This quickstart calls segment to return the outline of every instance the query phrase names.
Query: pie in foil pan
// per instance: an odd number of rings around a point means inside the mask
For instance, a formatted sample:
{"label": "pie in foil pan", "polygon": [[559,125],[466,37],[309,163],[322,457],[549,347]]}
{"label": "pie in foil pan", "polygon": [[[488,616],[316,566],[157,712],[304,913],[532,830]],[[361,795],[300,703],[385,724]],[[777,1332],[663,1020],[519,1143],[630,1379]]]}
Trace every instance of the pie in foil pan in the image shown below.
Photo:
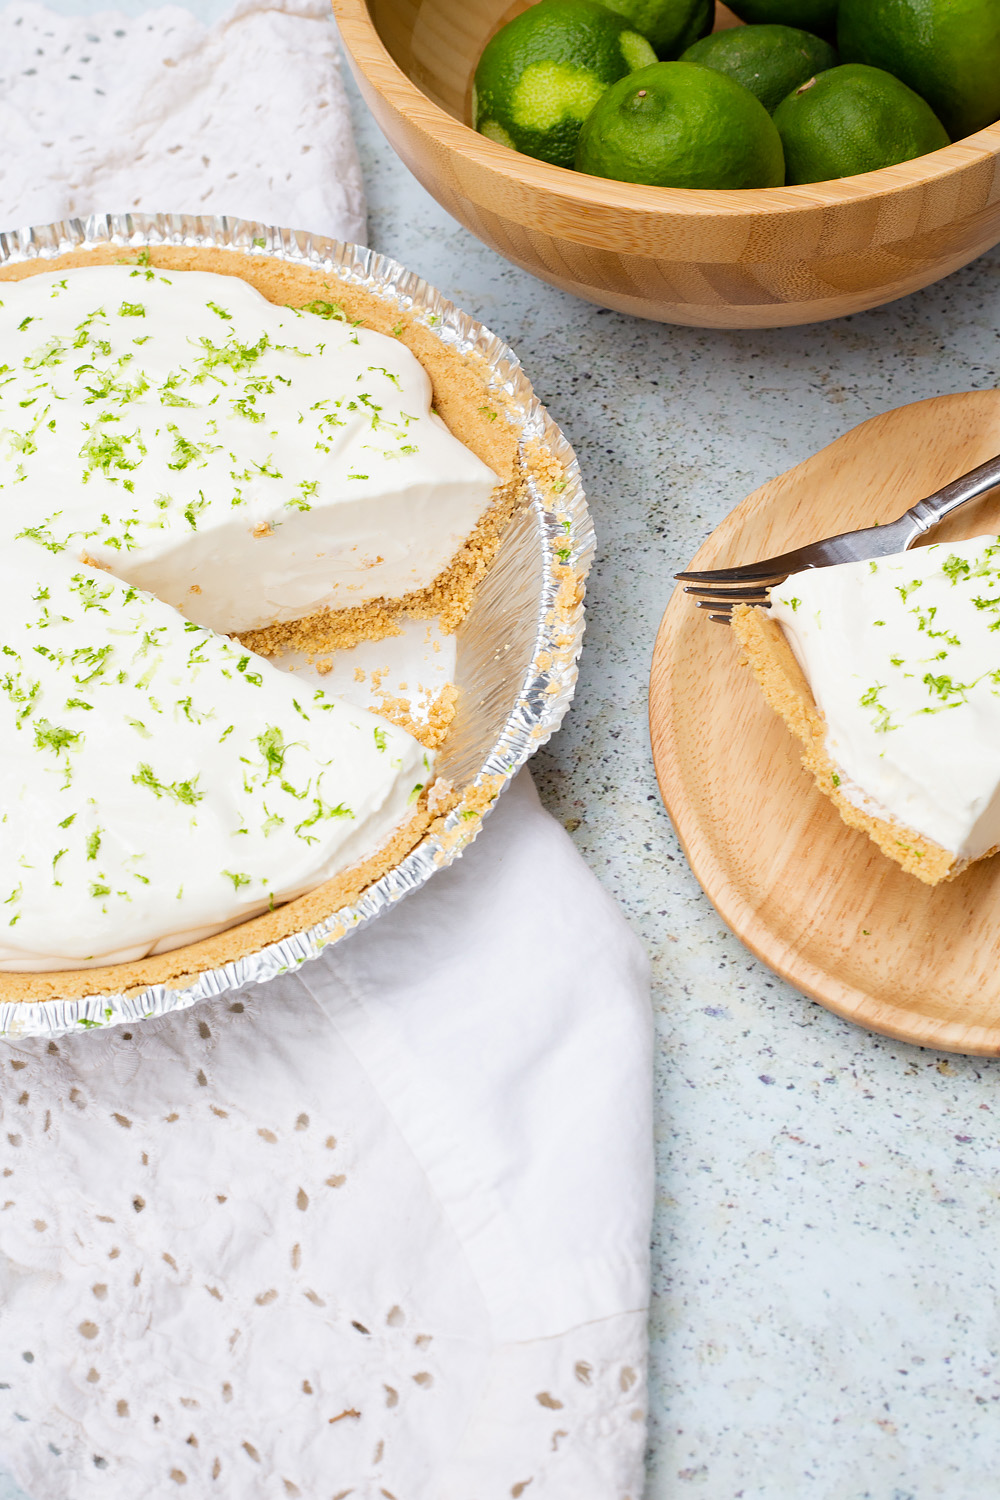
{"label": "pie in foil pan", "polygon": [[[294,969],[372,920],[458,857],[477,834],[483,819],[510,778],[559,727],[574,693],[584,624],[583,585],[594,554],[595,539],[573,450],[534,394],[515,354],[498,338],[397,262],[363,248],[291,230],[223,217],[129,214],[91,216],[0,234],[0,269],[28,262],[50,264],[70,256],[77,265],[89,250],[104,261],[113,247],[124,255],[164,246],[221,252],[304,268],[363,291],[413,317],[443,343],[473,361],[489,393],[516,427],[526,477],[525,500],[514,514],[456,636],[457,712],[438,753],[437,774],[460,791],[458,801],[402,860],[348,904],[303,930],[171,983],[109,988],[105,968],[99,993],[41,1000],[3,998],[4,976],[0,976],[0,1036],[55,1036],[90,1028],[142,1021]],[[555,483],[540,483],[541,473],[559,475]]]}

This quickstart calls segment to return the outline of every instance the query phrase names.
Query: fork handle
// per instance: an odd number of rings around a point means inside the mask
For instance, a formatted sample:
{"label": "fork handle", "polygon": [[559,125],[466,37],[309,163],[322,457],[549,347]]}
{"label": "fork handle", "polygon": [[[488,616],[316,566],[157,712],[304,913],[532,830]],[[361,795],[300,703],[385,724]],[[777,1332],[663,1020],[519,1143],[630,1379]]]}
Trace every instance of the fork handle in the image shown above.
{"label": "fork handle", "polygon": [[918,535],[928,531],[946,516],[970,500],[982,494],[1000,483],[1000,454],[952,481],[933,494],[921,500],[908,511],[905,518],[911,519],[918,528]]}

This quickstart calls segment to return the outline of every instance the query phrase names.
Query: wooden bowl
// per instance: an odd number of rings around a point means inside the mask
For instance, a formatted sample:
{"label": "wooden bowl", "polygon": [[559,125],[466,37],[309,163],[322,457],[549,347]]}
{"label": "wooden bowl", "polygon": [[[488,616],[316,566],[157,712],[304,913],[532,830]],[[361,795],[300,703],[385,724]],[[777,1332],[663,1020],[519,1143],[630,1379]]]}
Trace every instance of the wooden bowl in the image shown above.
{"label": "wooden bowl", "polygon": [[[864,310],[916,291],[967,263],[1000,240],[1000,122],[933,154],[900,165],[828,183],[777,189],[714,191],[664,189],[607,181],[542,163],[489,141],[469,127],[472,75],[486,41],[504,24],[529,6],[527,0],[332,0],[346,48],[363,95],[390,143],[424,186],[454,217],[500,254],[544,280],[596,304],[655,320],[704,327],[771,327],[814,322]],[[722,6],[717,27],[736,23]]]}

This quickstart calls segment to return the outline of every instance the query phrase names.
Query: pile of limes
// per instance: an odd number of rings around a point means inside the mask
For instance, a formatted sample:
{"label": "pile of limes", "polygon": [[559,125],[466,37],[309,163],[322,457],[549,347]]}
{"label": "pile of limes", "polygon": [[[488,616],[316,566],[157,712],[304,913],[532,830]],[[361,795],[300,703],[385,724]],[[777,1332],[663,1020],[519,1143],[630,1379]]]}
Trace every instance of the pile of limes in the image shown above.
{"label": "pile of limes", "polygon": [[677,188],[757,188],[831,180],[921,157],[1000,118],[1000,0],[730,0],[731,8],[746,24],[712,33],[716,0],[540,0],[490,39],[476,69],[472,104],[475,128],[494,141],[545,161],[605,178]]}

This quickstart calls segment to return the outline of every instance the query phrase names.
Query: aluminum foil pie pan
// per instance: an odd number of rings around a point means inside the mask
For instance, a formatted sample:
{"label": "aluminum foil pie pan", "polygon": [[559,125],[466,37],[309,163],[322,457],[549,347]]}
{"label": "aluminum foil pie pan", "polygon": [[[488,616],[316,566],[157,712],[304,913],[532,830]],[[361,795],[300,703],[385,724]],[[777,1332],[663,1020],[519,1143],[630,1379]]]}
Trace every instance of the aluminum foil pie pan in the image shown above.
{"label": "aluminum foil pie pan", "polygon": [[0,1037],[56,1036],[88,1028],[140,1022],[294,969],[374,919],[455,860],[477,834],[483,817],[511,777],[560,725],[574,693],[584,625],[583,584],[594,554],[595,539],[573,449],[535,396],[515,354],[500,339],[399,263],[366,249],[301,232],[226,217],[128,214],[91,216],[0,234],[0,266],[27,260],[47,260],[90,247],[117,245],[132,249],[162,245],[220,248],[310,267],[386,299],[424,322],[442,342],[479,357],[486,379],[520,428],[522,450],[543,448],[563,465],[565,483],[556,496],[545,497],[528,471],[529,503],[512,519],[473,606],[457,634],[456,683],[460,692],[457,715],[439,754],[438,773],[458,787],[479,790],[475,817],[461,806],[356,901],[311,928],[202,974],[183,988],[157,985],[128,993],[101,993],[81,999],[0,1004]]}

